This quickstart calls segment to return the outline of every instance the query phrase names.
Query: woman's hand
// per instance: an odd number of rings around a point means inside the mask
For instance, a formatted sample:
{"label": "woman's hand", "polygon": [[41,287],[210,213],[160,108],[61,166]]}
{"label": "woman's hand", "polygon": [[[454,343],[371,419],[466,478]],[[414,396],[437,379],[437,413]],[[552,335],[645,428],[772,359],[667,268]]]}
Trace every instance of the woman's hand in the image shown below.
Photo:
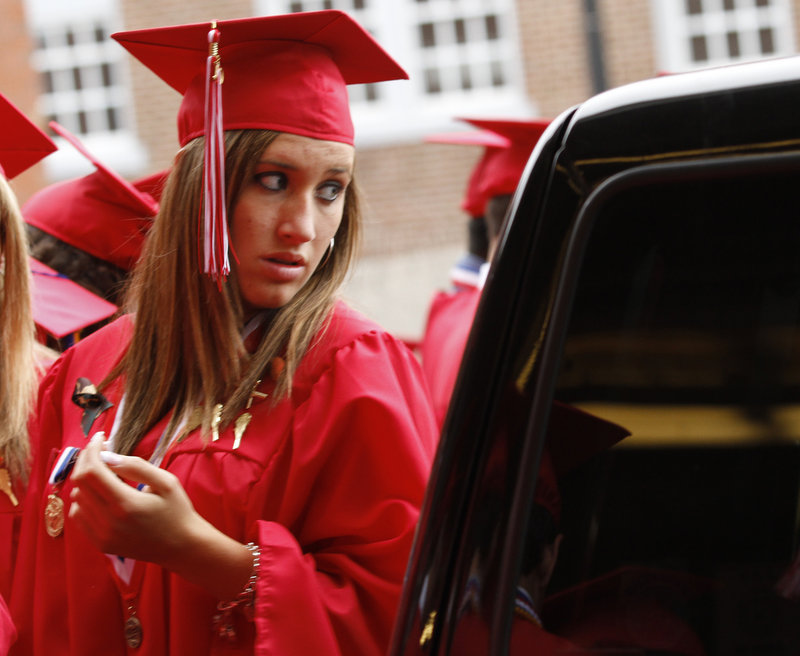
{"label": "woman's hand", "polygon": [[[209,590],[223,600],[233,598],[245,585],[252,570],[252,555],[245,546],[222,533],[197,513],[177,477],[137,457],[120,455],[104,450],[104,434],[96,433],[79,456],[71,476],[73,485],[69,517],[102,552],[158,564]],[[140,490],[121,479],[145,486]]]}

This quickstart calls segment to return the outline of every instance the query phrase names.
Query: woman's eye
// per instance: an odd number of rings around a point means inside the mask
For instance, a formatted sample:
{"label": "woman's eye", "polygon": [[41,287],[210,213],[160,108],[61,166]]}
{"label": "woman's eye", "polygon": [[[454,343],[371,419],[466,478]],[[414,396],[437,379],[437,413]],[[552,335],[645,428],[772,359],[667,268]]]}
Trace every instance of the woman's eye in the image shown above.
{"label": "woman's eye", "polygon": [[278,172],[264,172],[256,175],[256,179],[261,186],[271,191],[280,191],[286,188],[287,179],[285,174]]}
{"label": "woman's eye", "polygon": [[335,201],[339,196],[342,191],[343,187],[340,183],[334,182],[330,182],[322,185],[318,188],[317,196],[323,200],[328,201]]}

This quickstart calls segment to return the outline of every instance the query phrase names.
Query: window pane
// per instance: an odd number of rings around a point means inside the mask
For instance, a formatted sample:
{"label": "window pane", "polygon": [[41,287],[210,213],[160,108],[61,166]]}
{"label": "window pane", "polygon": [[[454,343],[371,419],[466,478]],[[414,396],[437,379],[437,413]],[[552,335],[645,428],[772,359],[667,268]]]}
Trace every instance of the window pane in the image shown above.
{"label": "window pane", "polygon": [[466,43],[467,39],[465,24],[465,21],[462,19],[457,19],[454,23],[455,34],[456,42],[460,44]]}
{"label": "window pane", "polygon": [[461,65],[459,70],[460,72],[460,84],[462,90],[470,90],[472,87],[472,82],[470,70],[469,66],[465,65]]}
{"label": "window pane", "polygon": [[489,40],[497,40],[499,37],[499,32],[498,25],[497,16],[493,15],[487,15],[485,18],[486,33]]}
{"label": "window pane", "polygon": [[439,71],[435,69],[427,69],[425,72],[425,84],[426,92],[430,94],[436,94],[442,92]]}
{"label": "window pane", "polygon": [[728,32],[726,35],[727,47],[729,56],[733,58],[739,57],[740,55],[739,35],[735,32]]}
{"label": "window pane", "polygon": [[434,26],[432,23],[424,23],[419,25],[420,45],[423,47],[432,47],[436,45]]}
{"label": "window pane", "polygon": [[686,13],[691,15],[695,15],[700,14],[703,12],[701,0],[686,0]]}
{"label": "window pane", "polygon": [[696,62],[703,62],[708,60],[707,44],[705,36],[696,36],[691,38],[691,44],[692,60]]}
{"label": "window pane", "polygon": [[763,54],[771,54],[775,53],[775,47],[773,35],[773,30],[769,28],[763,28],[759,30],[759,37],[761,52]]}

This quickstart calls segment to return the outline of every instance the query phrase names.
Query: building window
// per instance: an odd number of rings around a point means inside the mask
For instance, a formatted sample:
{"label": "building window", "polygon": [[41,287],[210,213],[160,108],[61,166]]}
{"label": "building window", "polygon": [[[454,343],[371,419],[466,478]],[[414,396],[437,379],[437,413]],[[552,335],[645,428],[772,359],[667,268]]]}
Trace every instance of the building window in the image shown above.
{"label": "building window", "polygon": [[[76,0],[66,3],[56,0],[26,0],[28,27],[34,42],[33,66],[41,76],[41,94],[39,98],[39,112],[48,120],[54,120],[79,137],[89,150],[105,163],[124,174],[139,174],[145,162],[143,151],[135,138],[129,109],[132,105],[126,76],[125,51],[108,36],[120,27],[115,0]],[[80,173],[86,164],[82,157],[68,149],[62,149],[44,163],[55,178],[67,177]]]}
{"label": "building window", "polygon": [[417,139],[425,134],[452,126],[453,117],[462,115],[466,106],[471,115],[528,116],[534,113],[525,93],[517,38],[513,0],[328,0],[256,0],[256,12],[267,15],[332,8],[345,11],[373,34],[378,41],[409,73],[410,81],[350,86],[349,90],[357,136],[362,143]]}
{"label": "building window", "polygon": [[791,0],[686,0],[682,2],[667,2],[663,0],[652,0],[655,33],[658,40],[659,66],[662,70],[674,72],[793,54],[795,49]]}
{"label": "building window", "polygon": [[81,137],[94,133],[112,132],[125,128],[126,94],[121,84],[119,47],[108,39],[108,27],[98,20],[67,25],[46,26],[36,30],[36,50],[34,54],[34,62],[43,79],[43,94],[40,99],[42,113],[50,120],[54,120]]}

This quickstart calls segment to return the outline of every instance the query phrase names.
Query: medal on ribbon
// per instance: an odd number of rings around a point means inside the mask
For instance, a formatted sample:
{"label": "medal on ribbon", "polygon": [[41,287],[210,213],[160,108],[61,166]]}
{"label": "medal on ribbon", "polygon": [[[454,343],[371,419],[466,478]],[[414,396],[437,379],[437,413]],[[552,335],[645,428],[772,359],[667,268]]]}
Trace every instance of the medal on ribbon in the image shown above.
{"label": "medal on ribbon", "polygon": [[64,502],[57,493],[63,482],[69,475],[81,450],[76,447],[66,447],[60,454],[51,472],[48,482],[51,487],[51,491],[48,495],[44,511],[44,518],[45,530],[50,537],[57,538],[62,534],[64,526]]}

